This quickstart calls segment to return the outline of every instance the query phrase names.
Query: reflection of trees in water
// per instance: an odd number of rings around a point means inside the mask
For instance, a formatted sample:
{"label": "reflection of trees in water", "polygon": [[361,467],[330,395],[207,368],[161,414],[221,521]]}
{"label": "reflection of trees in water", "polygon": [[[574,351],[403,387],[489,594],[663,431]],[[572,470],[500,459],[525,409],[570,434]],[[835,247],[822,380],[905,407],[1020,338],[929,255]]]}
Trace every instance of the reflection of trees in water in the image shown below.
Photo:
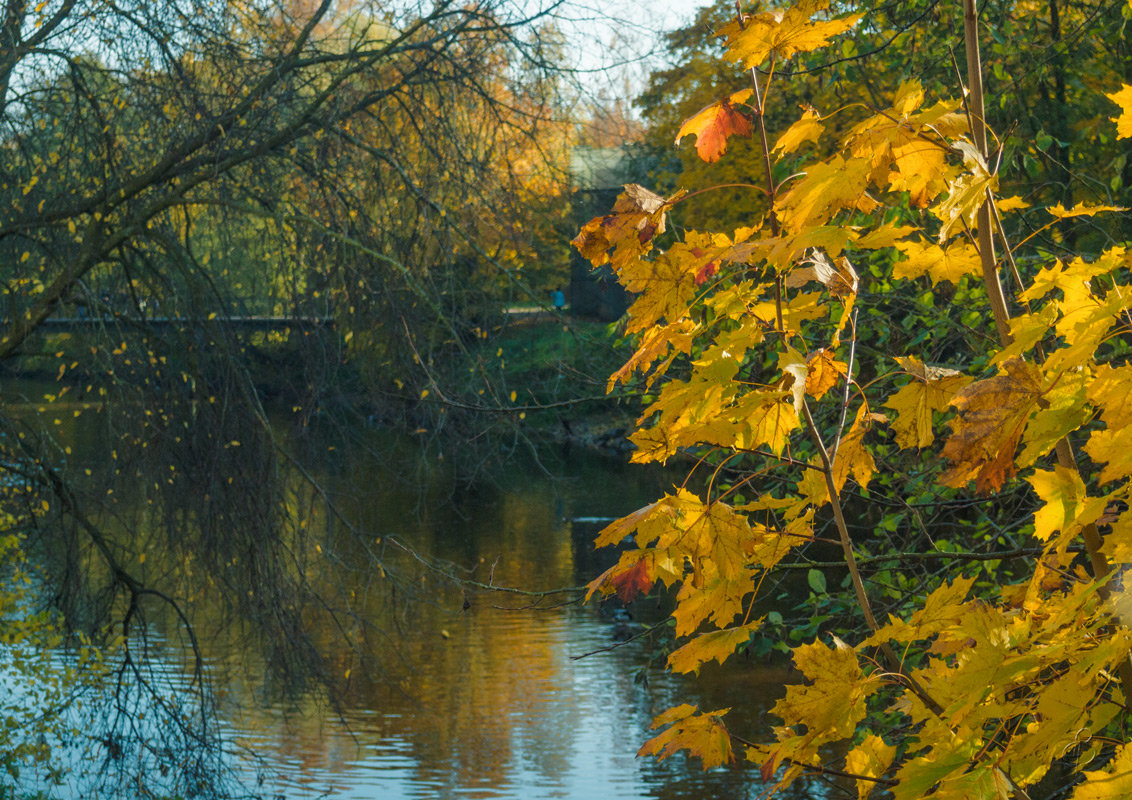
{"label": "reflection of trees in water", "polygon": [[[310,427],[301,436],[306,471],[271,454],[294,443],[285,433],[272,440],[257,422],[224,409],[231,387],[219,379],[208,385],[209,396],[185,394],[183,415],[155,425],[143,406],[123,404],[113,413],[85,412],[56,432],[59,445],[71,447],[76,470],[93,469],[80,497],[85,507],[99,510],[89,519],[117,544],[120,561],[146,585],[183,599],[219,710],[239,718],[244,743],[317,785],[327,771],[358,769],[359,746],[400,741],[398,752],[419,786],[497,786],[521,773],[549,783],[577,780],[578,761],[602,757],[631,725],[642,731],[678,690],[659,675],[648,690],[632,682],[631,667],[640,656],[601,655],[578,665],[568,657],[612,642],[612,625],[591,617],[593,609],[505,610],[557,604],[560,599],[498,594],[467,582],[546,589],[576,584],[593,535],[577,533],[569,518],[629,508],[656,489],[650,475],[642,486],[600,464],[579,480],[533,480],[523,464],[487,483],[453,490],[429,457],[412,448],[436,484],[403,482],[397,474],[418,469],[406,456],[396,467],[375,455],[387,442],[356,448]],[[195,666],[171,669],[185,648],[184,627],[167,606],[150,598],[139,613],[133,654],[141,656],[142,634],[149,634],[149,677],[129,690],[162,687],[155,672],[166,668],[186,688]],[[671,797],[700,797],[713,786],[673,765],[647,766],[626,760],[623,779],[674,782]],[[169,725],[162,733],[199,746],[215,722],[188,715],[180,727]],[[89,590],[114,583],[88,551],[77,565]],[[291,654],[280,620],[301,626],[300,645],[318,657],[312,668]],[[702,698],[704,707],[722,707],[736,687],[732,676]],[[115,735],[121,738],[143,702],[129,693]],[[206,751],[194,770],[221,764],[215,751]],[[358,737],[356,741],[334,729],[338,712]],[[123,750],[115,770],[143,756],[136,750]],[[288,599],[295,604],[273,618],[270,604]],[[583,714],[603,727],[580,731],[577,718]],[[193,712],[192,693],[181,696],[181,714]],[[136,437],[148,443],[145,448],[121,446]],[[282,588],[257,585],[275,575]],[[753,684],[738,690],[751,696],[762,689]],[[250,552],[261,561],[241,564]]]}
{"label": "reflection of trees in water", "polygon": [[[327,531],[332,506],[266,421],[263,402],[283,400],[305,424],[331,411],[340,394],[365,395],[391,422],[417,403],[425,365],[433,376],[452,376],[446,358],[478,337],[522,285],[512,273],[525,246],[491,218],[554,195],[555,177],[538,166],[559,122],[548,116],[554,64],[538,18],[494,4],[402,6],[398,19],[368,4],[320,2],[204,3],[177,0],[92,4],[7,2],[0,27],[0,260],[9,267],[0,286],[0,361],[29,367],[55,380],[43,393],[103,409],[48,410],[38,419],[0,413],[0,463],[32,488],[3,500],[42,573],[43,601],[105,652],[109,669],[106,695],[86,707],[101,709],[77,736],[95,749],[86,767],[92,777],[151,775],[157,793],[225,795],[201,667],[213,636],[226,635],[264,667],[263,691],[293,697],[318,684],[332,703],[361,633],[385,622],[364,617],[355,594],[429,596],[429,589],[382,566],[373,531],[334,523],[354,538],[352,562],[345,567]],[[262,313],[336,315],[335,330],[239,338],[212,317],[250,307]],[[153,627],[162,631],[169,649],[196,652],[172,696],[151,648]],[[70,338],[43,333],[43,321],[62,308],[92,323]],[[187,328],[149,324],[156,311],[193,320]],[[529,158],[525,172],[508,161],[521,150]],[[368,368],[342,369],[347,354]]]}

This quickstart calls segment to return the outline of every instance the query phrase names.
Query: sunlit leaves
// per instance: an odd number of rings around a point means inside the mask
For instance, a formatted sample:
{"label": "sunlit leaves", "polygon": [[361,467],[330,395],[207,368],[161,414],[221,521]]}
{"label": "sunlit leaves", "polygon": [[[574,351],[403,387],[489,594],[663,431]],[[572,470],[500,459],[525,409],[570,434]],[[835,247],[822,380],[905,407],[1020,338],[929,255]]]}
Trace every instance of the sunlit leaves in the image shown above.
{"label": "sunlit leaves", "polygon": [[945,189],[952,170],[946,162],[947,147],[939,141],[939,136],[956,134],[967,126],[965,120],[955,112],[958,103],[943,102],[923,111],[918,111],[923,101],[923,92],[918,82],[910,80],[898,88],[891,111],[870,117],[853,128],[847,138],[848,149],[855,157],[867,159],[870,165],[870,181],[891,191],[907,191],[913,206],[924,207]]}
{"label": "sunlit leaves", "polygon": [[926,275],[934,285],[942,281],[957,284],[965,276],[979,274],[981,262],[977,251],[974,246],[964,241],[955,242],[943,247],[923,241],[909,240],[895,243],[895,247],[904,256],[903,260],[896,262],[893,273],[896,278],[915,278]]}
{"label": "sunlit leaves", "polygon": [[842,19],[826,20],[812,19],[830,6],[829,0],[804,0],[784,10],[769,11],[746,17],[740,22],[733,22],[720,32],[727,37],[729,59],[741,61],[748,67],[759,67],[771,55],[777,60],[787,60],[797,54],[813,51],[821,47],[834,37],[854,27],[861,15],[851,15]]}
{"label": "sunlit leaves", "polygon": [[1124,84],[1119,91],[1105,95],[1122,109],[1120,115],[1116,120],[1118,137],[1123,138],[1132,137],[1132,85]]}
{"label": "sunlit leaves", "polygon": [[696,707],[685,704],[669,710],[655,718],[652,725],[653,729],[669,725],[666,730],[643,745],[638,752],[638,756],[655,755],[663,758],[684,749],[702,760],[703,770],[732,762],[734,758],[729,735],[720,718],[730,709],[699,713]]}
{"label": "sunlit leaves", "polygon": [[[867,598],[874,591],[897,611],[856,649],[834,636],[794,650],[806,683],[790,687],[773,712],[783,720],[773,745],[750,747],[746,754],[779,789],[828,758],[837,742],[863,799],[880,783],[899,800],[1019,796],[1072,748],[1098,738],[1124,707],[1114,680],[1132,637],[1111,613],[1130,606],[1122,592],[1115,607],[1070,545],[1104,538],[1098,557],[1132,564],[1132,429],[1127,351],[1129,258],[1095,229],[1095,256],[1052,258],[1069,244],[1067,220],[1121,210],[1114,202],[1082,203],[1019,214],[991,234],[1008,239],[1021,220],[1031,238],[1005,244],[1022,286],[1009,286],[1018,302],[997,349],[973,279],[990,269],[972,242],[1011,159],[989,157],[973,146],[961,101],[928,102],[924,83],[902,83],[881,110],[840,109],[824,117],[809,108],[764,151],[771,177],[757,203],[771,202],[762,222],[731,240],[687,230],[647,265],[625,269],[642,294],[629,325],[641,333],[638,353],[615,377],[648,370],[649,403],[633,437],[636,461],[663,461],[689,451],[707,486],[704,496],[682,491],[632,523],[637,546],[654,554],[677,588],[673,616],[680,641],[669,666],[685,673],[726,658],[750,640],[762,572],[810,535],[808,517],[831,511],[855,591],[852,600],[838,593],[827,571],[793,563],[811,577],[814,603],[845,603],[875,627]],[[852,23],[821,19],[822,2],[748,16],[724,29],[730,55],[775,86],[777,63],[822,44]],[[872,532],[877,518],[884,533],[917,528],[928,552],[907,556]],[[898,568],[854,573],[857,552],[890,552]],[[723,101],[696,118],[709,138],[727,117]],[[799,164],[795,155],[807,141],[829,147],[817,161]],[[1022,191],[999,211],[1040,206],[1040,196]],[[640,553],[629,550],[616,570],[631,584]],[[866,699],[884,693],[873,726]],[[951,430],[939,447],[934,426],[945,418]],[[866,516],[851,538],[843,516]],[[922,357],[962,366],[971,373],[923,363]],[[834,125],[846,132],[837,146],[828,142]],[[985,521],[1015,513],[1009,528]],[[884,350],[891,342],[912,343],[904,353]],[[916,572],[919,557],[939,566]],[[643,297],[663,285],[669,297]],[[828,616],[811,623],[827,634]],[[1112,778],[1090,771],[1095,785]],[[858,320],[871,314],[867,335]],[[773,497],[785,485],[793,497]]]}
{"label": "sunlit leaves", "polygon": [[750,136],[752,131],[751,120],[735,106],[746,101],[753,91],[747,89],[733,94],[727,99],[714,103],[687,120],[676,135],[676,145],[686,136],[691,135],[696,136],[696,149],[699,156],[703,161],[710,163],[717,161],[725,153],[727,140],[731,136]]}

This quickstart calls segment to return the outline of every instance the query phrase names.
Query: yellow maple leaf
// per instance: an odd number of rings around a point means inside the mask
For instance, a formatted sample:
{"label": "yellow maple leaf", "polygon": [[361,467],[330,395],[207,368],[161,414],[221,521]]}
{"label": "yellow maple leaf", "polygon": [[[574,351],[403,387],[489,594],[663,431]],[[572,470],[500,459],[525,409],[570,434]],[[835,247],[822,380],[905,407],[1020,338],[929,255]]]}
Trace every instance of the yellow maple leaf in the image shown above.
{"label": "yellow maple leaf", "polygon": [[833,353],[827,348],[822,348],[809,354],[806,359],[807,371],[805,382],[805,392],[818,400],[839,383],[842,377],[847,375],[848,365],[844,362],[836,360]]}
{"label": "yellow maple leaf", "polygon": [[961,141],[954,146],[962,152],[967,171],[949,183],[947,198],[932,211],[942,222],[938,236],[938,240],[941,245],[954,235],[963,231],[965,227],[974,231],[976,215],[986,201],[986,196],[988,189],[993,192],[997,186],[997,178],[990,173],[983,157],[970,143]]}
{"label": "yellow maple leaf", "polygon": [[838,155],[829,160],[810,167],[803,178],[796,183],[783,197],[778,213],[784,231],[797,233],[810,226],[822,224],[841,209],[854,209],[867,213],[875,209],[878,204],[865,193],[871,164],[867,160],[858,158],[845,159]]}
{"label": "yellow maple leaf", "polygon": [[881,738],[873,734],[868,734],[863,741],[847,754],[845,770],[854,775],[863,776],[857,782],[859,800],[866,800],[876,788],[875,778],[880,778],[888,768],[896,753],[897,748],[886,744]]}
{"label": "yellow maple leaf", "polygon": [[1043,267],[1031,281],[1030,286],[1019,296],[1022,300],[1031,301],[1045,296],[1055,289],[1065,294],[1079,291],[1084,287],[1087,291],[1093,278],[1126,265],[1126,250],[1122,247],[1114,247],[1106,251],[1095,261],[1086,261],[1078,257],[1067,265],[1058,260],[1051,266]]}
{"label": "yellow maple leaf", "polygon": [[906,134],[903,141],[893,142],[891,146],[891,169],[887,177],[888,186],[891,191],[907,191],[912,205],[921,208],[926,207],[942,190],[946,184],[947,166],[944,148],[919,136]]}
{"label": "yellow maple leaf", "polygon": [[655,718],[651,727],[656,728],[669,725],[668,729],[644,744],[638,752],[638,757],[654,755],[662,760],[681,750],[686,750],[692,755],[701,759],[704,770],[732,762],[734,758],[729,734],[721,719],[730,709],[722,709],[698,714],[698,708],[689,704],[684,704],[667,711]]}
{"label": "yellow maple leaf", "polygon": [[919,240],[897,241],[894,246],[905,256],[903,260],[896,262],[893,268],[893,276],[899,278],[915,278],[926,275],[931,279],[933,286],[944,280],[956,285],[964,275],[978,275],[981,271],[981,262],[976,248],[965,241],[951,243],[946,248]]}
{"label": "yellow maple leaf", "polygon": [[741,626],[699,635],[668,655],[667,663],[670,669],[678,673],[698,672],[702,665],[714,660],[722,664],[734,653],[736,649],[749,641],[752,634],[763,623],[761,618],[754,622]]}
{"label": "yellow maple leaf", "polygon": [[618,271],[626,264],[648,250],[654,237],[665,230],[665,215],[667,210],[678,198],[680,194],[666,199],[636,184],[628,184],[616,200],[611,214],[594,218],[584,226],[572,243],[586,259],[596,266],[609,262]]}
{"label": "yellow maple leaf", "polygon": [[942,102],[917,114],[912,114],[922,101],[923,92],[915,81],[904,84],[898,91],[891,110],[866,119],[852,128],[846,139],[852,157],[867,159],[870,165],[869,178],[876,186],[894,191],[907,191],[913,206],[924,207],[948,186],[948,181],[954,177],[955,168],[948,165],[946,159],[948,148],[937,141],[945,132],[954,130],[955,103]]}
{"label": "yellow maple leaf", "polygon": [[784,154],[792,153],[806,141],[818,142],[823,130],[820,114],[811,106],[805,106],[802,117],[794,123],[778,140],[774,146],[773,152]]}
{"label": "yellow maple leaf", "polygon": [[[780,454],[784,449],[791,433],[800,427],[799,419],[792,402],[788,400],[784,402],[784,394],[780,392],[767,393],[761,392],[752,392],[742,398],[731,413],[737,418],[745,421],[750,431],[749,440],[743,445],[749,449],[765,445],[776,454]],[[790,397],[790,393],[785,393],[785,397]]]}
{"label": "yellow maple leaf", "polygon": [[1012,196],[1007,198],[996,199],[995,204],[998,211],[1004,213],[1020,209],[1029,208],[1030,204],[1021,198],[1016,196]]}
{"label": "yellow maple leaf", "polygon": [[1057,465],[1050,471],[1037,470],[1026,479],[1032,486],[1043,504],[1034,514],[1034,536],[1040,541],[1047,541],[1059,530],[1067,536],[1074,536],[1083,526],[1096,521],[1104,510],[1106,503],[1105,498],[1088,498],[1084,483],[1076,471]]}
{"label": "yellow maple leaf", "polygon": [[807,679],[807,685],[792,685],[787,687],[785,696],[776,703],[771,712],[789,724],[776,730],[779,738],[779,748],[775,751],[772,764],[764,771],[772,774],[784,758],[807,764],[822,744],[851,737],[857,725],[865,717],[867,697],[880,687],[877,681],[863,674],[854,649],[834,637],[834,646],[830,648],[819,642],[798,647],[793,652],[795,665]]}
{"label": "yellow maple leaf", "polygon": [[902,82],[896,91],[892,105],[893,115],[906,120],[910,114],[920,108],[924,99],[924,93],[920,81],[913,79]]}
{"label": "yellow maple leaf", "polygon": [[[694,324],[689,320],[683,319],[675,323],[648,328],[644,333],[634,355],[619,369],[611,375],[607,385],[607,392],[612,390],[618,382],[625,383],[635,370],[646,370],[658,359],[668,354],[671,347],[677,353],[689,353],[692,348]],[[652,382],[664,371],[662,367],[650,373],[645,388],[651,387]]]}
{"label": "yellow maple leaf", "polygon": [[884,249],[892,246],[899,240],[918,230],[918,228],[911,226],[899,226],[893,222],[889,222],[858,238],[854,243],[858,248],[873,249]]}
{"label": "yellow maple leaf", "polygon": [[678,636],[692,635],[707,620],[718,627],[728,625],[745,610],[744,599],[754,591],[758,573],[752,570],[747,570],[741,574],[730,578],[714,574],[708,579],[693,574],[693,579],[684,581],[677,595],[677,605],[672,614],[675,625],[675,631]]}
{"label": "yellow maple leaf", "polygon": [[970,383],[973,379],[954,370],[926,365],[914,357],[896,357],[905,372],[913,377],[912,381],[888,398],[884,406],[898,412],[891,425],[896,437],[896,444],[902,448],[925,448],[934,441],[932,413],[946,410],[957,392]]}
{"label": "yellow maple leaf", "polygon": [[815,50],[823,46],[832,38],[852,28],[862,16],[858,13],[841,19],[824,21],[811,18],[829,7],[829,0],[801,0],[788,9],[771,11],[753,15],[732,23],[719,31],[727,40],[728,48],[727,57],[733,61],[742,61],[748,67],[758,67],[772,54],[777,60],[787,60],[796,54]]}
{"label": "yellow maple leaf", "polygon": [[1083,450],[1095,461],[1105,465],[1098,478],[1102,484],[1132,473],[1132,428],[1127,423],[1129,413],[1132,408],[1132,366],[1114,367],[1103,365],[1097,368],[1096,375],[1087,390],[1088,399],[1100,412],[1100,418],[1107,427],[1092,432]]}
{"label": "yellow maple leaf", "polygon": [[[1068,372],[1060,369],[1050,370],[1052,358],[1043,365],[1047,375],[1044,382],[1042,395],[1037,407],[1028,420],[1022,442],[1023,446],[1014,463],[1019,469],[1028,467],[1055,447],[1060,440],[1086,422],[1091,413],[1086,401],[1087,374],[1074,366]],[[1073,347],[1057,352],[1059,353],[1071,351]]]}
{"label": "yellow maple leaf", "polygon": [[1121,108],[1121,115],[1116,119],[1118,138],[1132,137],[1132,85],[1122,84],[1122,89],[1106,96]]}
{"label": "yellow maple leaf", "polygon": [[662,321],[674,324],[682,319],[695,298],[697,289],[694,277],[685,270],[686,255],[682,247],[675,246],[668,251],[650,260],[639,260],[625,265],[622,271],[622,282],[628,290],[639,295],[629,309],[630,324],[626,332],[633,333],[646,329]]}
{"label": "yellow maple leaf", "polygon": [[1126,211],[1126,208],[1099,204],[1089,204],[1085,202],[1080,202],[1070,209],[1065,209],[1061,202],[1047,209],[1050,214],[1059,219],[1071,218],[1081,216],[1091,216],[1105,212],[1119,212]]}
{"label": "yellow maple leaf", "polygon": [[840,493],[850,474],[862,489],[866,488],[876,468],[872,454],[864,444],[864,435],[870,428],[875,416],[868,412],[867,407],[863,405],[859,410],[849,431],[841,438],[832,463],[832,477],[836,491]]}

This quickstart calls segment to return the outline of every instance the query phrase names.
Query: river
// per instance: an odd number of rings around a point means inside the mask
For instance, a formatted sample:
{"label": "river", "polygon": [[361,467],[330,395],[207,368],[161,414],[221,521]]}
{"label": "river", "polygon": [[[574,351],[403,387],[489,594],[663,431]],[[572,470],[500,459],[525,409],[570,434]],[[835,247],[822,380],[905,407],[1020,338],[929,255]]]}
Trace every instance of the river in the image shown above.
{"label": "river", "polygon": [[[265,642],[252,619],[214,614],[207,596],[188,600],[228,766],[254,796],[296,798],[585,798],[656,798],[660,800],[754,798],[766,789],[756,764],[707,770],[680,755],[661,762],[635,756],[657,713],[685,701],[706,709],[731,708],[729,726],[746,738],[766,737],[773,719],[766,716],[789,673],[780,665],[750,659],[685,680],[663,671],[657,636],[636,636],[665,617],[659,600],[639,601],[627,612],[614,604],[580,603],[576,592],[533,594],[584,585],[616,556],[591,547],[604,521],[635,509],[671,487],[675,474],[626,466],[622,459],[577,451],[515,452],[497,468],[473,483],[453,483],[442,451],[374,431],[346,438],[307,428],[293,448],[303,453],[304,472],[284,465],[291,512],[302,518],[304,578],[327,600],[327,613],[307,617],[325,670],[324,681],[298,685],[279,670],[270,640]],[[191,685],[192,659],[173,616],[154,612],[146,622],[147,654],[172,693]],[[54,436],[79,459],[99,462],[114,445],[93,405],[71,415],[69,406],[41,409],[40,418],[55,417]],[[27,785],[60,797],[89,797],[78,768],[63,786]],[[800,783],[793,797],[824,797],[819,787]],[[118,502],[142,504],[141,491]]]}

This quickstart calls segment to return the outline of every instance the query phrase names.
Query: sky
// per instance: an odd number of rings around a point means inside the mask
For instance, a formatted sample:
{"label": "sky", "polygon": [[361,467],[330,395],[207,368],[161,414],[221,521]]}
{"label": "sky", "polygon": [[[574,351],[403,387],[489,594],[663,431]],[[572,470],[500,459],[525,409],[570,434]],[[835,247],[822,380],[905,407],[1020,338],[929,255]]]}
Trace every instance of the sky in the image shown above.
{"label": "sky", "polygon": [[584,81],[598,92],[604,91],[612,95],[636,94],[643,86],[649,72],[664,64],[663,34],[691,21],[700,7],[711,0],[651,0],[647,3],[630,0],[584,0],[554,4],[552,0],[542,0],[542,6],[553,4],[555,17],[576,57],[574,61]]}

